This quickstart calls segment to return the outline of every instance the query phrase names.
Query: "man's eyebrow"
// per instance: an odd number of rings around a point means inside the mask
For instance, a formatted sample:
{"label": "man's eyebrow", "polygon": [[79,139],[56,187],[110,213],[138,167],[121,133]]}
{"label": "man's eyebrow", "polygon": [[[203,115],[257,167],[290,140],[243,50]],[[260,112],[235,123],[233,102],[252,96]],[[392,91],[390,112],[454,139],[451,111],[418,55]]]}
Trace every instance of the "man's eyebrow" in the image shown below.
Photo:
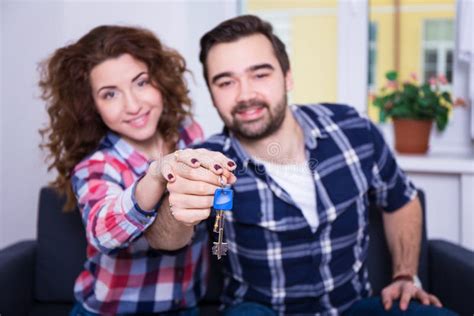
{"label": "man's eyebrow", "polygon": [[214,76],[213,77],[211,81],[213,85],[214,84],[220,79],[224,77],[228,77],[232,76],[232,73],[230,72],[223,72],[218,74]]}
{"label": "man's eyebrow", "polygon": [[265,63],[261,64],[259,64],[249,67],[248,71],[252,71],[250,72],[256,71],[261,69],[265,69],[274,70],[274,68],[271,64]]}
{"label": "man's eyebrow", "polygon": [[[248,72],[253,72],[262,69],[274,70],[274,68],[271,64],[265,63],[261,64],[259,64],[251,66],[245,71]],[[233,73],[231,72],[223,72],[214,76],[211,81],[212,83],[213,84],[220,79],[224,77],[231,77]]]}

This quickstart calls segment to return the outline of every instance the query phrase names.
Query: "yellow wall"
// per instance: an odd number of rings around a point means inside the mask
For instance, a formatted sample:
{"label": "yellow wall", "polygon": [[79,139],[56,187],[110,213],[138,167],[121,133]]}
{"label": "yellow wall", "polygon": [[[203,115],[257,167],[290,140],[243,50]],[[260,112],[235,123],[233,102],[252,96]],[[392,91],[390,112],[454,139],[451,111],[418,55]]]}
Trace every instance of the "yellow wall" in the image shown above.
{"label": "yellow wall", "polygon": [[[454,19],[455,11],[454,12],[455,5],[454,0],[432,0],[428,1],[416,0],[405,0],[401,1],[402,9],[400,16],[400,61],[399,78],[403,81],[409,79],[411,73],[415,72],[420,80],[422,76],[422,53],[423,25],[425,20],[430,19],[438,19],[449,18]],[[376,93],[386,83],[385,74],[388,71],[394,69],[395,65],[393,22],[393,12],[381,13],[376,10],[382,6],[393,5],[393,1],[389,0],[372,0],[370,3],[370,20],[377,24],[377,59],[375,79],[376,89]],[[371,118],[378,121],[378,110],[369,104],[368,111]],[[421,12],[406,12],[403,8],[409,8],[413,5],[420,7],[422,4],[424,8]],[[451,6],[451,10],[450,8],[445,6]]]}
{"label": "yellow wall", "polygon": [[[337,98],[337,84],[336,80],[337,68],[337,21],[335,16],[318,16],[317,18],[311,17],[302,17],[294,18],[293,40],[292,45],[293,50],[292,55],[292,69],[295,80],[295,85],[292,97],[292,101],[297,103],[318,102],[322,101],[335,102]],[[315,30],[309,38],[304,30]]]}
{"label": "yellow wall", "polygon": [[[402,12],[400,19],[400,78],[407,78],[411,72],[415,72],[421,76],[422,64],[421,66],[422,58],[421,53],[423,34],[423,23],[425,19],[450,18],[454,19],[454,0],[449,1],[445,0],[438,0],[435,2],[453,5],[453,11],[435,12]],[[370,20],[377,24],[377,61],[376,82],[378,87],[381,87],[385,81],[385,72],[394,68],[395,63],[394,58],[393,31],[393,13],[375,13],[371,10]],[[389,0],[378,0],[373,2],[389,2]],[[420,1],[411,0],[409,4],[419,2]],[[371,9],[376,9],[378,7],[371,4]]]}
{"label": "yellow wall", "polygon": [[[337,98],[337,83],[336,79],[337,69],[337,14],[326,13],[313,16],[296,16],[291,18],[291,44],[290,59],[295,86],[291,96],[291,101],[295,103],[316,102],[335,102]],[[337,5],[337,0],[300,0],[286,1],[255,0],[246,2],[246,8],[248,13],[255,13],[273,11],[283,11],[289,9],[331,9],[335,12]]]}
{"label": "yellow wall", "polygon": [[[337,15],[319,14],[314,16],[296,16],[292,18],[291,60],[295,84],[295,88],[291,98],[293,102],[337,101]],[[454,18],[455,0],[400,0],[401,7],[400,52],[400,77],[403,81],[409,77],[411,72],[416,72],[421,79],[422,62],[421,49],[423,34],[423,21],[427,19],[444,18]],[[394,53],[393,12],[377,12],[386,10],[394,5],[394,0],[369,0],[370,8],[370,20],[377,24],[377,51],[375,76],[376,92],[385,84],[385,73],[395,67]],[[248,0],[244,1],[246,11],[250,13],[291,11],[295,9],[336,9],[338,0]],[[375,119],[378,115],[373,107],[369,105],[369,115]]]}
{"label": "yellow wall", "polygon": [[262,10],[281,10],[299,8],[310,8],[329,7],[327,6],[333,7],[337,5],[337,0],[250,0],[244,1],[247,11],[252,12]]}

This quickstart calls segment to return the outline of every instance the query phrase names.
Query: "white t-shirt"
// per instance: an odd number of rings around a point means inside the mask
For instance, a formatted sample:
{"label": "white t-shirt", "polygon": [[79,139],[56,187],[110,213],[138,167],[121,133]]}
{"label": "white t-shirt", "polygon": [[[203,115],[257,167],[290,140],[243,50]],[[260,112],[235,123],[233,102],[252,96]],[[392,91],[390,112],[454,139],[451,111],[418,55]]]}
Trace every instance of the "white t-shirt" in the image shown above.
{"label": "white t-shirt", "polygon": [[286,191],[301,210],[312,231],[315,232],[319,223],[316,205],[316,195],[314,181],[311,170],[310,170],[307,162],[299,164],[276,164],[254,158],[254,160],[263,165],[270,176]]}

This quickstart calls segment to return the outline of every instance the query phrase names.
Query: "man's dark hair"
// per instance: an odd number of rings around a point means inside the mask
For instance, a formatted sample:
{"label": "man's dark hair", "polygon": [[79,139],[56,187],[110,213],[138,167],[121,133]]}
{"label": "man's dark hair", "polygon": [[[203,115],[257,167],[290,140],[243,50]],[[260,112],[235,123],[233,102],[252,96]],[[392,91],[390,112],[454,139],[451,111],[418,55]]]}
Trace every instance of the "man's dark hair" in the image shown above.
{"label": "man's dark hair", "polygon": [[207,84],[209,85],[207,74],[208,76],[206,63],[208,54],[211,48],[215,45],[221,43],[227,43],[236,41],[244,37],[256,34],[262,34],[270,41],[277,59],[281,67],[284,74],[286,74],[290,68],[289,59],[283,42],[273,33],[273,29],[270,23],[264,21],[258,17],[253,15],[243,15],[225,21],[221,23],[213,29],[208,32],[201,38],[200,43],[201,48],[200,55],[200,61],[203,67],[203,73]]}

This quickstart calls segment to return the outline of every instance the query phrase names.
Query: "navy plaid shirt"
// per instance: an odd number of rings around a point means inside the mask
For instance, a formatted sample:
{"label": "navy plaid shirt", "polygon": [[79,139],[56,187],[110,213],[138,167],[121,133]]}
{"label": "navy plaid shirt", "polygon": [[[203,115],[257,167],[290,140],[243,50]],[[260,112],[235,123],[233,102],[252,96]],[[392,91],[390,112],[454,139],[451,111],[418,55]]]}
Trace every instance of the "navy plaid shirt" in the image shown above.
{"label": "navy plaid shirt", "polygon": [[199,146],[222,152],[237,163],[236,175],[238,180],[234,186],[234,206],[232,212],[226,212],[225,235],[229,250],[224,260],[225,285],[222,297],[224,304],[230,305],[245,301],[257,302],[272,307],[279,315],[298,314],[338,315],[348,309],[357,299],[368,296],[371,292],[366,266],[369,239],[368,232],[368,203],[375,203],[388,212],[397,210],[416,196],[416,190],[398,166],[378,129],[368,120],[359,116],[352,107],[333,104],[319,104],[304,106],[291,106],[293,115],[304,131],[305,151],[314,180],[316,192],[316,208],[319,224],[316,233],[312,232],[301,211],[286,191],[282,188],[265,172],[265,168],[254,161],[235,138],[226,130],[221,134],[215,135]]}

